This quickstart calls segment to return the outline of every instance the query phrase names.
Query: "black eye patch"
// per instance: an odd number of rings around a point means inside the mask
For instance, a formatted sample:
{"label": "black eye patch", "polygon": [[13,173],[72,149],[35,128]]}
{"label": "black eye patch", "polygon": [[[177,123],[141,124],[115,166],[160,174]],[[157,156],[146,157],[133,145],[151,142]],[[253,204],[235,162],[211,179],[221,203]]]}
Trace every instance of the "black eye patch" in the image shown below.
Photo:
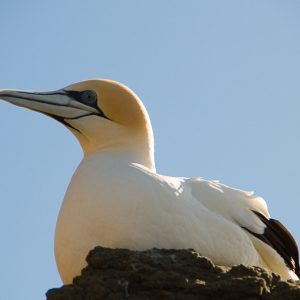
{"label": "black eye patch", "polygon": [[95,91],[91,90],[85,90],[83,91],[64,91],[67,93],[74,99],[79,102],[94,108],[100,113],[98,115],[108,120],[112,120],[106,116],[103,112],[98,105],[97,100],[97,94]]}
{"label": "black eye patch", "polygon": [[97,105],[97,93],[92,90],[88,90],[81,92],[80,98],[81,96],[81,102],[87,105],[92,106]]}
{"label": "black eye patch", "polygon": [[95,91],[91,90],[85,90],[85,91],[78,92],[80,91],[67,91],[68,94],[73,98],[79,102],[83,103],[84,104],[98,109],[97,102],[97,94]]}

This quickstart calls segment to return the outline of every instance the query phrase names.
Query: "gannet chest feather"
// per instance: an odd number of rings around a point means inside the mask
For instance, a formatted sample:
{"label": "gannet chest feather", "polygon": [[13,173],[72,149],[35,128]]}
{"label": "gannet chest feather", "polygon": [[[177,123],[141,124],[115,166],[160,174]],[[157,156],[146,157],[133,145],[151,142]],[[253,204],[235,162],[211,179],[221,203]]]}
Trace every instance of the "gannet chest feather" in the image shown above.
{"label": "gannet chest feather", "polygon": [[155,247],[160,248],[193,248],[201,254],[209,257],[217,264],[230,265],[243,264],[249,266],[261,266],[281,275],[285,279],[297,280],[299,275],[299,257],[297,245],[291,234],[279,221],[270,218],[265,201],[252,193],[232,188],[215,181],[205,180],[201,178],[180,178],[164,176],[156,173],[154,158],[154,146],[152,128],[147,112],[137,95],[127,87],[115,81],[103,79],[95,79],[77,83],[56,91],[35,93],[26,91],[8,90],[0,90],[0,98],[15,105],[25,107],[52,117],[64,125],[75,135],[82,147],[84,156],[71,180],[64,199],[57,222],[55,238],[55,256],[60,275],[64,283],[71,283],[74,277],[79,274],[84,266],[87,253],[95,246],[143,250]]}

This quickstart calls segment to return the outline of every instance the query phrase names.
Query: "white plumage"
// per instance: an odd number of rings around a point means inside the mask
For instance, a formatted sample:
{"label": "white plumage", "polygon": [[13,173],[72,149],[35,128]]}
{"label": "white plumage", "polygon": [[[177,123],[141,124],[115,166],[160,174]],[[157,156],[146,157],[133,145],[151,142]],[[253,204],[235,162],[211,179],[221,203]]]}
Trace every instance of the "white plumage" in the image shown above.
{"label": "white plumage", "polygon": [[[154,149],[151,125],[147,112],[138,97],[126,87],[116,82],[108,80],[91,80],[72,85],[62,90],[46,93],[36,93],[6,90],[0,91],[0,97],[12,103],[45,113],[63,123],[75,134],[82,146],[84,153],[84,158],[74,174],[65,196],[57,222],[55,244],[55,254],[59,272],[64,283],[70,283],[85,265],[85,258],[89,250],[98,245],[109,247],[119,247],[140,250],[152,248],[193,248],[201,254],[210,257],[216,264],[231,265],[240,264],[262,266],[281,275],[285,279],[297,279],[297,265],[293,270],[276,250],[260,239],[268,228],[269,215],[265,201],[252,193],[232,188],[215,181],[208,181],[201,178],[177,178],[165,176],[156,173],[154,161]],[[287,251],[288,255],[298,265],[298,259]]]}

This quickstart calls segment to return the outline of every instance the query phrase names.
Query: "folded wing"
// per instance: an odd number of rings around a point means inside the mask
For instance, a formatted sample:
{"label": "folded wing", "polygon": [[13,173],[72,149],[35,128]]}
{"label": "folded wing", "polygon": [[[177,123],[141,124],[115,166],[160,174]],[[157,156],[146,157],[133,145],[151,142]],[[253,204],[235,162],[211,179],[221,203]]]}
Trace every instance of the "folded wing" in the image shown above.
{"label": "folded wing", "polygon": [[[265,202],[262,198],[257,196],[252,192],[248,192],[232,188],[216,181],[211,181],[200,178],[191,178],[186,183],[190,185],[192,195],[210,210],[231,221],[239,226],[247,232],[258,252],[260,252],[268,265],[272,264],[277,265],[274,269],[277,270],[281,269],[280,264],[285,264],[288,269],[300,276],[298,247],[294,239],[288,230],[277,220],[271,219]],[[269,258],[273,255],[281,257]]]}

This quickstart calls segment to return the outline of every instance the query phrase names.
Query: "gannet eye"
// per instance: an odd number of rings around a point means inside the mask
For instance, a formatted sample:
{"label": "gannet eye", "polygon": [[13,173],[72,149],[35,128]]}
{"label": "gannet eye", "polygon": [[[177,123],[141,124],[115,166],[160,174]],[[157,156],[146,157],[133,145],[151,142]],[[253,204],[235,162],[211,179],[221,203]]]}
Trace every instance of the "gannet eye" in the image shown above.
{"label": "gannet eye", "polygon": [[88,90],[81,92],[80,96],[81,100],[81,102],[85,104],[90,106],[98,104],[97,103],[97,95],[95,91],[91,90]]}

